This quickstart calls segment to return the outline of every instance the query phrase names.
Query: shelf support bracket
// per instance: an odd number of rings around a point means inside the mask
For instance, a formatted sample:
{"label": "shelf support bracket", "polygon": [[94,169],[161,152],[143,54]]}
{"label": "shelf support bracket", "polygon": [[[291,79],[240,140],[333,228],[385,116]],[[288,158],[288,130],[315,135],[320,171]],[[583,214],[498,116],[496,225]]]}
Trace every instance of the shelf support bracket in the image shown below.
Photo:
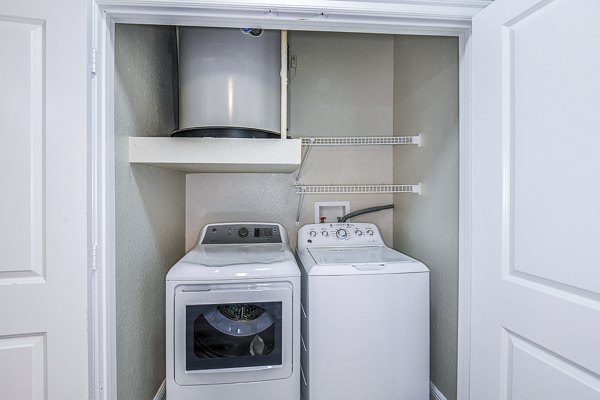
{"label": "shelf support bracket", "polygon": [[302,158],[301,163],[296,176],[296,183],[298,183],[301,175],[306,164],[309,155],[312,148],[312,144],[314,143],[315,139],[316,138],[311,138],[309,143],[306,145],[306,149],[303,157]]}
{"label": "shelf support bracket", "polygon": [[296,221],[296,226],[299,226],[299,223],[301,215],[302,208],[304,199],[304,193],[300,193],[298,206],[297,210]]}

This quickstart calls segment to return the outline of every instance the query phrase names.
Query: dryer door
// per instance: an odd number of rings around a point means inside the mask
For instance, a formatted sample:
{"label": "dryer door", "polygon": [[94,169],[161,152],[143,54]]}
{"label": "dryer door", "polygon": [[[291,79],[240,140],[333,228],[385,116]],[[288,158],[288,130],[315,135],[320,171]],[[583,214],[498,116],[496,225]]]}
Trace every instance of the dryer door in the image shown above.
{"label": "dryer door", "polygon": [[189,285],[178,287],[175,296],[175,381],[180,385],[191,385],[245,382],[288,378],[292,373],[292,298],[293,288],[290,282],[225,284],[205,285]]}

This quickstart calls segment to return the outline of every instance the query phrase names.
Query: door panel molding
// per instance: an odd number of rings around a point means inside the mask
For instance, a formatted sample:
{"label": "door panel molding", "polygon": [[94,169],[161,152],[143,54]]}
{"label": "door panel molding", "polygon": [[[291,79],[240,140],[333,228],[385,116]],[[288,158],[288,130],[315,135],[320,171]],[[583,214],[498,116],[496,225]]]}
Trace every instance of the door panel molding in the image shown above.
{"label": "door panel molding", "polygon": [[[530,399],[537,398],[550,400],[554,399],[559,400],[570,398],[596,400],[600,394],[600,375],[572,361],[509,330],[503,330],[502,338],[504,351],[502,374],[505,380],[505,399]],[[535,375],[534,366],[548,370],[557,380],[540,380],[541,377]],[[530,382],[534,382],[535,390],[528,386]]]}
{"label": "door panel molding", "polygon": [[[519,63],[530,55],[517,49],[522,40],[534,40],[527,36],[536,35],[546,37],[541,31],[549,28],[539,22],[541,17],[552,17],[558,21],[563,7],[568,7],[569,3],[562,0],[545,0],[527,9],[502,26],[503,72],[503,145],[505,216],[504,262],[503,273],[505,277],[512,275],[524,280],[530,280],[538,285],[547,285],[555,289],[596,301],[600,299],[600,280],[594,270],[574,260],[571,264],[567,251],[561,249],[560,231],[574,231],[576,224],[570,220],[569,191],[576,186],[563,179],[557,182],[544,182],[554,176],[547,171],[556,171],[555,165],[561,161],[561,149],[543,142],[547,134],[551,134],[551,129],[541,132],[534,132],[531,122],[520,123],[531,108],[523,102],[517,105],[516,90],[523,92],[534,90],[522,85],[524,81],[532,81],[537,73],[519,69]],[[541,49],[536,52],[538,63],[551,67],[556,61],[556,52],[552,49]],[[562,200],[563,206],[556,206],[556,214],[545,215],[536,204],[543,205],[552,195]],[[563,134],[549,136],[548,141],[555,143],[570,134],[566,130]],[[573,59],[572,64],[584,63],[587,56],[583,55],[581,60]],[[532,264],[539,259],[545,268],[536,267]],[[552,119],[554,115],[540,115],[539,118]],[[599,229],[590,228],[592,234],[600,234]],[[529,158],[536,153],[543,153],[535,156],[535,161],[529,162]],[[519,229],[529,223],[529,228]],[[516,184],[517,174],[521,183]],[[550,256],[555,252],[559,256]],[[537,224],[537,228],[530,228]]]}
{"label": "door panel molding", "polygon": [[[0,179],[8,184],[1,200],[3,222],[0,226],[0,242],[13,244],[0,254],[0,285],[5,284],[41,283],[45,281],[45,107],[45,21],[36,19],[4,16],[0,15],[0,32],[11,41],[3,43],[3,56],[14,61],[10,63],[4,63],[0,82],[4,92],[9,96],[0,113],[4,128],[12,133],[6,137],[0,152]],[[25,69],[21,65],[29,65]]]}
{"label": "door panel molding", "polygon": [[0,336],[0,374],[3,384],[2,391],[4,395],[10,394],[12,399],[21,399],[42,400],[46,399],[47,384],[46,379],[46,336],[43,332],[34,334],[13,336]]}
{"label": "door panel molding", "polygon": [[509,273],[505,275],[503,279],[514,284],[520,285],[539,292],[561,298],[573,302],[600,310],[600,294],[576,287],[567,285],[566,284],[523,272],[511,269]]}

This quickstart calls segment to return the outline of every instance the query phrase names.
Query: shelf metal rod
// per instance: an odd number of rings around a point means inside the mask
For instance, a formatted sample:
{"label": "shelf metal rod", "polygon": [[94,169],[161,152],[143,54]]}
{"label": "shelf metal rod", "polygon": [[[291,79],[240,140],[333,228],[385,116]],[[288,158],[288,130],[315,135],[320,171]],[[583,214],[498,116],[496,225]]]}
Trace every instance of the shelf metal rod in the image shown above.
{"label": "shelf metal rod", "polygon": [[[302,158],[301,163],[296,176],[296,182],[298,182],[305,166],[309,155],[312,148],[312,140],[309,140],[303,157]],[[304,144],[304,138],[303,140],[303,146]]]}
{"label": "shelf metal rod", "polygon": [[300,220],[303,203],[305,194],[304,193],[300,193],[299,201],[297,210],[296,221],[296,226],[299,226],[299,222]]}

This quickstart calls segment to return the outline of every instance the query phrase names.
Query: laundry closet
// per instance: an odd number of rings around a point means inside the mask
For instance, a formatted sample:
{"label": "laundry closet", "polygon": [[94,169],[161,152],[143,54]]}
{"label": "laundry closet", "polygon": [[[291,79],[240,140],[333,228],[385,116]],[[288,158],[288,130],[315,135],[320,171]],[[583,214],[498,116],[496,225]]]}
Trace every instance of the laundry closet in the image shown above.
{"label": "laundry closet", "polygon": [[[414,137],[406,144],[310,146],[306,140],[301,153],[305,156],[302,169],[287,173],[261,172],[214,172],[186,173],[166,168],[130,162],[130,137],[167,137],[180,126],[177,28],[172,26],[130,25],[117,24],[114,37],[115,203],[116,228],[117,394],[119,399],[151,399],[165,377],[164,325],[165,274],[195,244],[200,230],[207,223],[235,221],[271,221],[285,225],[293,248],[299,226],[315,222],[315,202],[350,202],[351,211],[379,205],[394,204],[394,209],[355,217],[352,222],[372,222],[378,226],[387,245],[425,263],[431,269],[431,380],[448,400],[456,399],[458,291],[459,133],[459,45],[456,37],[417,36],[330,32],[288,31],[287,135],[292,139],[344,137]],[[299,195],[302,185],[371,185],[376,190],[347,194],[320,193]],[[405,193],[377,192],[378,186],[407,185],[412,189]]]}

